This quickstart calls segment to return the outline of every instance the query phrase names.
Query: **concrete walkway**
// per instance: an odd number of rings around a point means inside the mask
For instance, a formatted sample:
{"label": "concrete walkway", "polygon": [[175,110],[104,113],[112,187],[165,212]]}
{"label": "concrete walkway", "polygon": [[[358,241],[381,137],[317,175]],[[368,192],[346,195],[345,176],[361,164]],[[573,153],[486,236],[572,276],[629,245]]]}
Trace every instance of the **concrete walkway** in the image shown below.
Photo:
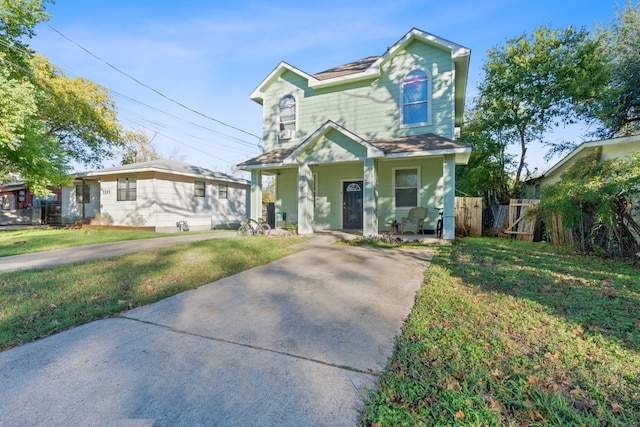
{"label": "concrete walkway", "polygon": [[125,255],[131,253],[160,248],[183,243],[205,240],[215,238],[231,237],[237,234],[234,232],[222,232],[218,233],[184,234],[162,237],[89,245],[14,256],[0,257],[0,274],[19,270],[50,267],[67,264],[104,259]]}
{"label": "concrete walkway", "polygon": [[97,321],[0,353],[0,412],[3,426],[45,425],[146,426],[352,426],[357,424],[366,390],[372,388],[393,350],[394,340],[411,308],[431,254],[425,251],[381,250],[330,245],[334,238],[323,234],[306,243],[305,251],[123,314],[119,317]]}

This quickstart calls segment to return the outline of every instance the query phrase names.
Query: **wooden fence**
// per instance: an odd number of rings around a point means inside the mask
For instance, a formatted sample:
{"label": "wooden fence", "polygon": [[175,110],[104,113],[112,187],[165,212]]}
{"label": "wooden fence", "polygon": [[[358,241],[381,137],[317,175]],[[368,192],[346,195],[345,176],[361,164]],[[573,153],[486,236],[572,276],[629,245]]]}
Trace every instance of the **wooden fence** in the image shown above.
{"label": "wooden fence", "polygon": [[463,236],[480,237],[482,234],[482,198],[464,197],[455,197],[455,229],[456,235]]}
{"label": "wooden fence", "polygon": [[555,214],[548,218],[545,224],[545,230],[550,243],[557,245],[571,245],[577,243],[574,236],[573,230],[564,227],[561,216],[559,214]]}
{"label": "wooden fence", "polygon": [[509,220],[507,228],[503,232],[508,235],[512,236],[519,240],[533,241],[539,222],[538,217],[532,211],[539,203],[539,199],[511,199],[509,206]]}

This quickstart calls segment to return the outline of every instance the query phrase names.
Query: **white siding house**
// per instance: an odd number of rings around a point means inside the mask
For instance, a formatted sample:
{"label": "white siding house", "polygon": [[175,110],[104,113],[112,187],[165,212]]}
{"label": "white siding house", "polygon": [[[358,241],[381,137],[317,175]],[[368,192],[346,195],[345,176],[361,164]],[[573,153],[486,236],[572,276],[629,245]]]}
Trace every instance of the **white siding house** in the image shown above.
{"label": "white siding house", "polygon": [[[74,186],[63,188],[63,216],[71,220],[96,218],[99,214],[101,224],[105,225],[150,227],[157,231],[167,232],[178,231],[178,221],[186,221],[190,230],[207,230],[219,228],[235,228],[249,211],[249,193],[250,183],[246,180],[237,178],[221,173],[169,159],[127,165],[75,174]],[[83,187],[88,201],[83,207],[81,195]]]}

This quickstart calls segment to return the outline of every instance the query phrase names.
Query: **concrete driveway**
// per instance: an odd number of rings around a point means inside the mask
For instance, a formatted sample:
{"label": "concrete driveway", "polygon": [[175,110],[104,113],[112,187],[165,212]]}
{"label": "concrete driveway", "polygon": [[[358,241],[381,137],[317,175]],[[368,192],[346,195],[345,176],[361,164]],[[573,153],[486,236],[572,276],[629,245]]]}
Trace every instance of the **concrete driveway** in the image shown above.
{"label": "concrete driveway", "polygon": [[373,388],[393,349],[394,340],[411,308],[431,254],[425,251],[381,250],[330,245],[332,236],[317,236],[308,243],[305,251],[126,313],[120,317],[98,321],[0,353],[0,423],[5,426],[43,425],[184,426],[351,426],[356,425],[367,389]]}

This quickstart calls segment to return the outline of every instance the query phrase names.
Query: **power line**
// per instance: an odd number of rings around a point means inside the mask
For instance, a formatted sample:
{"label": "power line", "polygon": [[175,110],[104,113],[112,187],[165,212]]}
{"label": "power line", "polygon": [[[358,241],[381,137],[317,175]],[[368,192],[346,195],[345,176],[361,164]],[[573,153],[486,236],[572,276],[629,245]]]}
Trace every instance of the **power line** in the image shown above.
{"label": "power line", "polygon": [[[111,89],[105,87],[106,90],[116,96],[156,112],[167,116],[178,121],[201,129],[212,133],[227,140],[241,144],[254,149],[262,147],[258,144],[254,144],[248,141],[222,133],[213,129],[180,117],[142,102]],[[30,75],[33,75],[32,70],[25,68],[6,59],[1,58],[2,62],[12,66]],[[141,119],[154,125],[166,128],[167,126],[144,117],[140,114],[129,110],[129,113],[136,115]],[[159,135],[164,136],[197,151],[204,152],[204,151],[189,145],[183,142],[170,137],[168,135],[158,132]],[[11,46],[0,38],[0,43],[10,48],[17,50],[17,46]],[[59,67],[57,67],[67,75],[73,76],[77,74]],[[202,141],[208,142],[207,140],[187,133],[186,135]],[[142,127],[155,132],[155,131],[144,126]],[[226,150],[233,151],[229,146]],[[23,53],[29,53],[23,48]],[[125,109],[120,107],[120,110],[128,111]],[[212,155],[211,157],[223,160]],[[137,125],[142,125],[138,121]]]}
{"label": "power line", "polygon": [[[130,101],[171,117],[177,120],[211,132],[230,140],[241,143],[249,147],[254,149],[259,147],[244,140],[226,135],[201,125],[181,118],[143,103],[127,96],[106,88],[109,91]],[[190,149],[197,151],[210,157],[228,164],[234,165],[234,163],[214,155],[209,152],[196,147],[187,143],[180,139],[175,138],[157,130],[158,129],[152,129],[140,122],[129,118],[128,120],[144,129],[157,134],[169,140],[171,140]],[[0,62],[6,64],[22,71],[23,72],[33,76],[32,70],[23,67],[7,59],[0,57]],[[144,121],[151,123],[156,126],[167,128],[165,124],[159,123],[149,119],[136,112],[121,108],[119,109],[124,110]],[[187,137],[202,141],[207,142],[204,138],[184,132]],[[235,151],[236,149],[226,146],[219,147],[231,151]],[[6,44],[0,38],[0,44]],[[68,74],[73,74],[66,70],[62,70]]]}
{"label": "power line", "polygon": [[47,23],[47,26],[62,37],[78,47],[96,59],[102,62],[119,73],[125,76],[144,87],[152,91],[162,97],[174,103],[187,110],[224,126],[246,134],[261,140],[261,137],[237,127],[228,124],[189,107],[157,90],[118,68],[107,61],[99,57],[81,45],[71,39]]}

